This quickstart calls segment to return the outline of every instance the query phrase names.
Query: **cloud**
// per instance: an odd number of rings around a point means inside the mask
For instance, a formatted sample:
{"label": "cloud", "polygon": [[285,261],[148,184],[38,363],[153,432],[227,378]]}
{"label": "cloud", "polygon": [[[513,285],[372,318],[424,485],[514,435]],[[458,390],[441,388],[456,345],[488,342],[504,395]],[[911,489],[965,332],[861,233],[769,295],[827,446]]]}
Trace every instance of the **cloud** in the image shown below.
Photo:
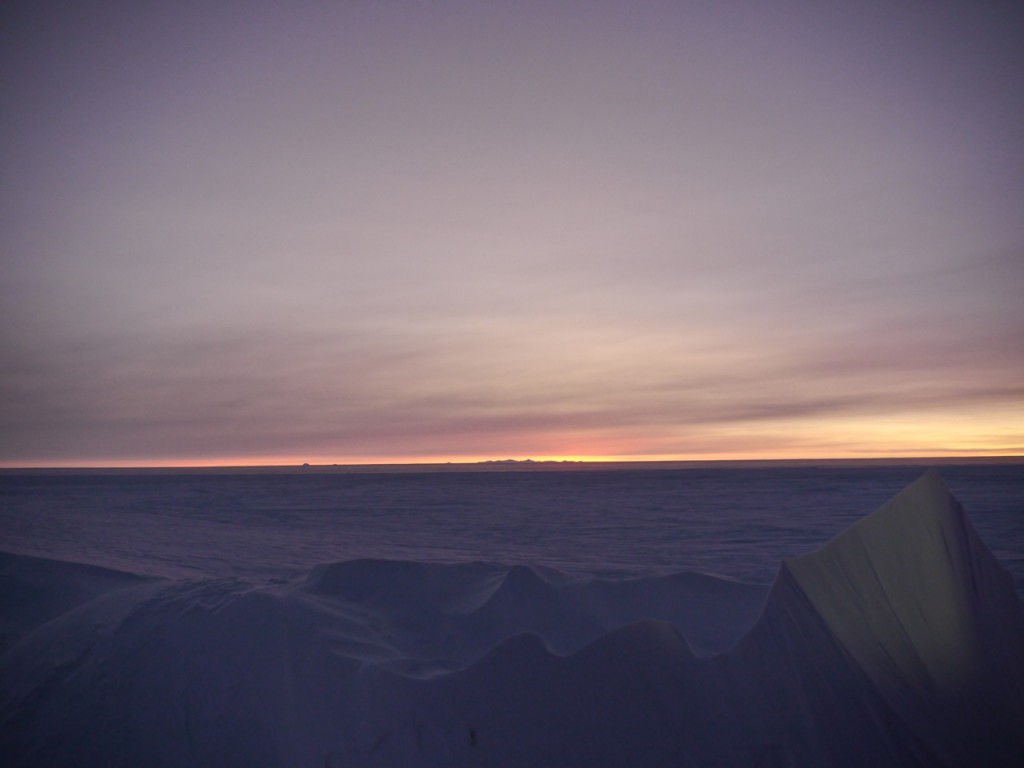
{"label": "cloud", "polygon": [[783,443],[831,451],[836,424],[876,424],[882,442],[892,419],[914,420],[920,438],[903,437],[905,446],[943,443],[921,423],[955,411],[977,418],[976,434],[1002,434],[993,424],[1018,422],[1024,243],[1016,130],[1024,103],[1018,68],[1020,15],[999,8],[941,15],[861,9],[730,9],[653,4],[625,12],[618,4],[452,8],[395,3],[235,14],[228,4],[203,4],[172,15],[111,2],[84,17],[74,9],[18,7],[2,95],[12,117],[3,127],[9,191],[0,199],[4,277],[0,285],[0,461],[261,455],[461,455],[513,445],[530,452],[609,450],[635,454],[734,451]]}

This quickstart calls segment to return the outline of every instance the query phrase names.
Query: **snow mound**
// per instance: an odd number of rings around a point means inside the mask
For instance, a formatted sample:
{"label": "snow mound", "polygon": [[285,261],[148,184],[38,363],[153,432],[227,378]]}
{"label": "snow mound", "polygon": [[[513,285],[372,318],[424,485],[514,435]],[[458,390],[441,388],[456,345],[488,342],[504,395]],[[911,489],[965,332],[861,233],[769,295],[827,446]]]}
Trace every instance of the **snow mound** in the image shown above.
{"label": "snow mound", "polygon": [[90,766],[563,766],[905,766],[1018,766],[1024,753],[1024,619],[1011,582],[937,475],[930,473],[815,553],[784,562],[770,590],[695,574],[624,580],[579,579],[548,569],[480,563],[436,564],[361,559],[316,567],[302,585],[258,588],[237,580],[153,581],[72,564],[0,557],[0,604],[10,640],[0,659],[0,749],[7,765]]}
{"label": "snow mound", "polygon": [[0,552],[0,654],[34,628],[112,590],[144,582],[148,579],[132,574],[90,565],[49,560]]}
{"label": "snow mound", "polygon": [[930,754],[951,756],[953,765],[996,765],[1004,744],[1017,743],[1017,759],[1024,761],[1024,625],[1011,578],[974,532],[962,508],[936,473],[931,471],[876,512],[862,520],[815,553],[785,562],[782,571],[792,576],[791,587],[802,592],[837,643],[867,677],[897,718],[913,728]]}

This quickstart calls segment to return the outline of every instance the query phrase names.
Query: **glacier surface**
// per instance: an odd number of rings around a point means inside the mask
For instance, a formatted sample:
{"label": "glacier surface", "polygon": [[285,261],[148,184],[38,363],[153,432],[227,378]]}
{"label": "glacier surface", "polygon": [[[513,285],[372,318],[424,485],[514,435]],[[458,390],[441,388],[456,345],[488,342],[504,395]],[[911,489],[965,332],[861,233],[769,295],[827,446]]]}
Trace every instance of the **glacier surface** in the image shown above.
{"label": "glacier surface", "polygon": [[1012,583],[936,473],[931,472],[818,550],[783,562],[771,588],[697,574],[602,580],[540,567],[363,559],[320,565],[297,582],[255,585],[239,578],[160,579],[86,565],[14,555],[0,555],[0,749],[7,765],[24,766],[888,766],[1017,766],[1024,762],[1024,618]]}

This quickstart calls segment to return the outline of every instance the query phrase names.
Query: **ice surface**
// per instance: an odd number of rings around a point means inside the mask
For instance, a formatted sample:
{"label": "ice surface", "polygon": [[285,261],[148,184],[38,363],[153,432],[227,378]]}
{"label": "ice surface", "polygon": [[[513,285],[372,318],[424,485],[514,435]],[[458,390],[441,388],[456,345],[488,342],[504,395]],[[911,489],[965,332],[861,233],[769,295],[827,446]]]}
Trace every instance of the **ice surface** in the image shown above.
{"label": "ice surface", "polygon": [[99,766],[658,766],[1017,766],[1024,755],[1024,619],[1011,580],[982,542],[938,476],[930,473],[817,551],[784,562],[768,595],[760,586],[693,574],[603,580],[536,566],[359,559],[318,566],[302,580],[273,586],[234,578],[150,579],[90,566],[11,556],[0,559],[5,650],[0,658],[0,751],[8,765]]}

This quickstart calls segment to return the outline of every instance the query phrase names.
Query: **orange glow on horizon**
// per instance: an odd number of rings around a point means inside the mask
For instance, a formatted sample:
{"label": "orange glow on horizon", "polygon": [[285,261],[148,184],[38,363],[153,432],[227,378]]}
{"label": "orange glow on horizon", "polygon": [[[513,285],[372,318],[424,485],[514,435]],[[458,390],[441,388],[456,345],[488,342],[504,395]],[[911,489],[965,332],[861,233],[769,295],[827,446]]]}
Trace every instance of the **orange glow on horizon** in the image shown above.
{"label": "orange glow on horizon", "polygon": [[67,457],[56,460],[40,457],[0,462],[2,468],[195,468],[337,466],[474,464],[506,461],[615,463],[630,462],[795,461],[980,458],[1014,458],[1024,456],[1024,432],[1015,409],[978,410],[974,412],[880,414],[868,419],[853,417],[812,420],[793,419],[705,425],[700,429],[670,423],[652,427],[600,430],[473,435],[473,449],[461,452],[444,449],[461,439],[439,431],[431,446],[411,445],[409,452],[376,452],[363,454],[322,444],[310,447],[309,452],[289,451],[241,454],[197,455],[175,454],[105,458]]}
{"label": "orange glow on horizon", "polygon": [[811,455],[794,451],[783,451],[772,453],[742,453],[587,455],[489,456],[390,456],[347,458],[294,456],[254,457],[234,456],[165,459],[99,460],[76,460],[49,462],[12,462],[0,464],[1,469],[175,469],[255,468],[320,467],[433,466],[451,464],[477,465],[491,463],[499,465],[509,460],[520,463],[588,463],[646,463],[663,462],[698,463],[709,462],[834,461],[928,459],[975,459],[988,458],[1024,461],[1024,452],[1016,451],[950,449],[952,450],[875,452],[865,451]]}

